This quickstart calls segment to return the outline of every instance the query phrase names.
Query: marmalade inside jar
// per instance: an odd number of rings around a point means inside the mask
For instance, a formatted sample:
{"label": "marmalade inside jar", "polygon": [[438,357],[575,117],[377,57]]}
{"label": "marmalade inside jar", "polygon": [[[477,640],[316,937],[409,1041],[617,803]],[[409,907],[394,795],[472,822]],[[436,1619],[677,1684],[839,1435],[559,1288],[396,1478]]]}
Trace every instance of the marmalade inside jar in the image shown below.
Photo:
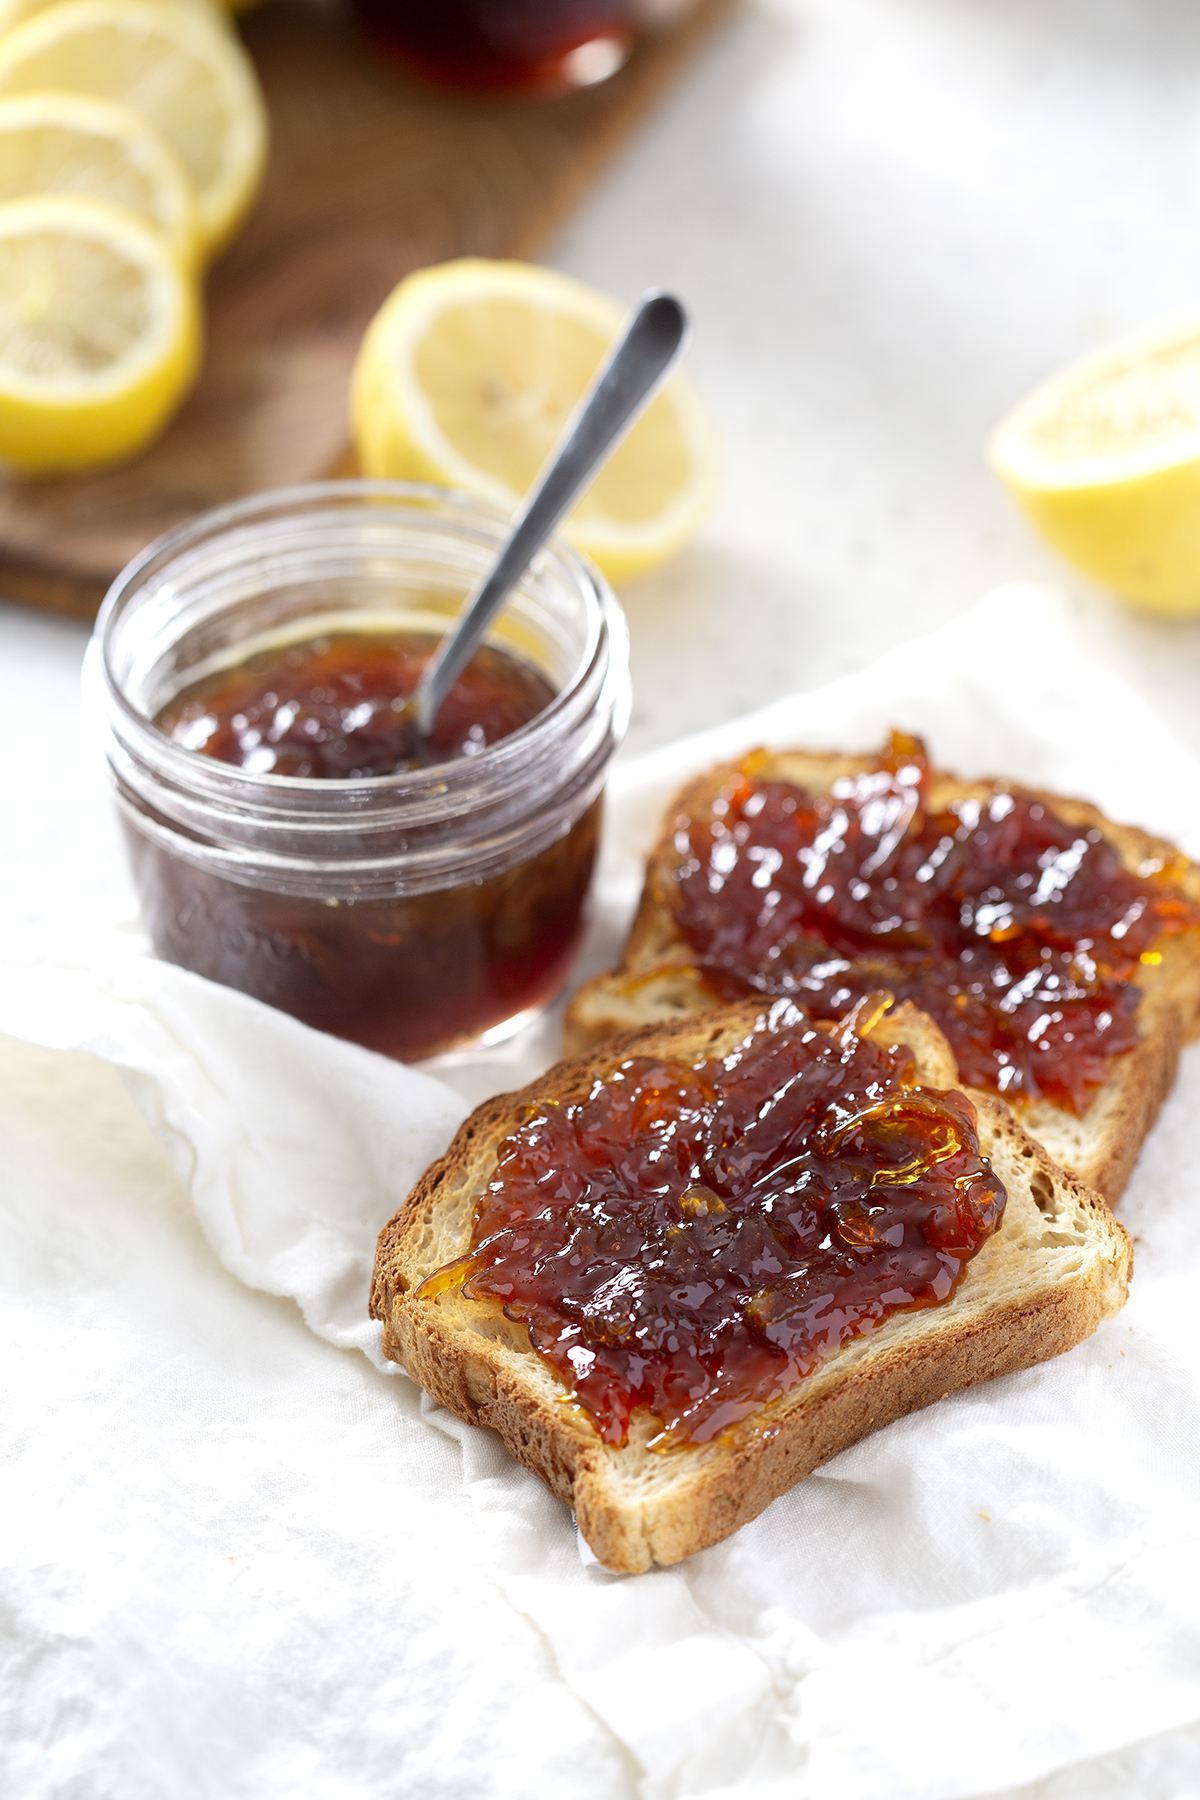
{"label": "marmalade inside jar", "polygon": [[825,794],[755,773],[762,755],[748,759],[706,818],[680,819],[669,904],[706,984],[723,1000],[755,993],[793,996],[818,1018],[840,1019],[870,991],[883,987],[936,1020],[957,1056],[961,1080],[1027,1103],[1043,1096],[1078,1115],[1106,1079],[1108,1060],[1138,1043],[1134,1014],[1141,995],[1132,978],[1160,936],[1200,928],[1200,914],[1162,870],[1135,876],[1097,829],[1071,826],[1019,789],[931,809],[931,772],[920,740],[896,733],[874,769],[836,780]]}
{"label": "marmalade inside jar", "polygon": [[[316,1027],[406,1061],[417,1060],[469,1041],[548,1002],[564,983],[581,936],[583,908],[596,851],[600,803],[596,800],[548,846],[508,869],[428,893],[329,897],[279,893],[199,868],[171,854],[127,820],[126,829],[146,922],[159,956],[244,991]],[[439,639],[434,633],[341,631],[269,648],[184,687],[154,719],[158,728],[200,754],[253,772],[335,781],[399,773],[416,765],[413,732],[404,707]],[[434,760],[449,762],[475,754],[533,720],[554,699],[554,689],[534,666],[490,644],[477,651],[440,711],[429,745]]]}
{"label": "marmalade inside jar", "polygon": [[538,669],[493,645],[480,646],[444,700],[428,739],[428,754],[422,756],[406,706],[441,639],[433,632],[336,632],[264,650],[188,685],[155,717],[155,725],[186,747],[254,773],[321,779],[359,779],[397,774],[429,762],[446,762],[474,754],[532,721],[554,699],[554,690]]}
{"label": "marmalade inside jar", "polygon": [[427,1297],[459,1284],[470,1299],[500,1303],[507,1318],[527,1324],[531,1341],[610,1444],[624,1443],[634,1409],[645,1408],[658,1422],[655,1443],[710,1442],[763,1403],[781,1396],[839,1345],[901,1310],[947,1301],[1002,1216],[1006,1191],[980,1152],[974,1111],[966,1097],[917,1086],[911,1053],[871,1044],[850,1026],[819,1026],[788,1001],[778,1001],[728,1055],[692,1063],[644,1057],[628,1058],[572,1104],[542,1104],[500,1145],[495,1170],[476,1211],[470,1253],[423,1283]]}

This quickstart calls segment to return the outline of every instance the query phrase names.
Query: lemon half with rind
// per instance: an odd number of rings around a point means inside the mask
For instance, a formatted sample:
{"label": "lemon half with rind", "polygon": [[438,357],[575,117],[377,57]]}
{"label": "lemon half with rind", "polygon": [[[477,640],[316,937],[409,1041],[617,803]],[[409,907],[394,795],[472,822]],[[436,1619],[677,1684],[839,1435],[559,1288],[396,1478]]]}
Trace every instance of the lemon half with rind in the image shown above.
{"label": "lemon half with rind", "polygon": [[200,246],[209,255],[233,232],[256,192],[265,162],[267,131],[265,110],[252,63],[234,35],[195,6],[162,4],[162,0],[62,0],[0,37],[0,96],[35,91],[66,91],[121,104],[140,114],[177,157],[195,188]]}
{"label": "lemon half with rind", "polygon": [[97,467],[132,456],[158,433],[190,387],[200,364],[201,330],[195,284],[162,236],[132,215],[93,199],[52,196],[0,204],[0,460],[21,473],[47,473]]}
{"label": "lemon half with rind", "polygon": [[142,117],[125,108],[66,92],[0,97],[0,203],[41,194],[64,193],[98,199],[132,212],[165,236],[182,259],[191,264],[197,252],[196,212],[193,188],[176,159]]}
{"label": "lemon half with rind", "polygon": [[1139,330],[1072,365],[1034,392],[1000,424],[989,443],[990,462],[1052,545],[1086,573],[1143,609],[1179,617],[1200,615],[1200,320],[1194,316]]}
{"label": "lemon half with rind", "polygon": [[[556,271],[524,263],[463,259],[417,272],[399,285],[370,324],[361,347],[351,387],[351,423],[360,466],[369,477],[421,480],[464,490],[512,510],[527,491],[623,321],[626,311],[617,301]],[[569,517],[562,533],[616,582],[643,572],[666,560],[691,537],[714,501],[719,482],[719,456],[710,416],[686,373],[676,370]]]}

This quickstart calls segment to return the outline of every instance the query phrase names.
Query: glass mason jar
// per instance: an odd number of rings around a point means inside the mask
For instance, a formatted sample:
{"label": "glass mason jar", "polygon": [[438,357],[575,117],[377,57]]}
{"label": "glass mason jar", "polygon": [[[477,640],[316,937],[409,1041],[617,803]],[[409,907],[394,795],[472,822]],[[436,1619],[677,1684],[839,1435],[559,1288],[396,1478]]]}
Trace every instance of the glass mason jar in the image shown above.
{"label": "glass mason jar", "polygon": [[556,696],[530,723],[471,756],[398,774],[339,780],[258,773],[205,756],[169,737],[152,722],[184,688],[248,657],[330,632],[443,632],[503,541],[508,521],[499,510],[460,495],[401,482],[345,480],[264,494],[208,512],[156,541],[116,579],[96,624],[90,678],[99,685],[108,766],[146,925],[158,956],[274,1005],[319,1028],[407,1061],[508,1036],[535,1017],[561,989],[578,946],[597,843],[602,782],[629,715],[628,642],[621,610],[597,571],[559,541],[542,551],[493,628],[489,641],[537,665]]}
{"label": "glass mason jar", "polygon": [[485,92],[561,95],[604,81],[622,67],[644,29],[672,25],[693,9],[696,0],[436,0],[352,0],[368,39],[403,67],[438,85]]}

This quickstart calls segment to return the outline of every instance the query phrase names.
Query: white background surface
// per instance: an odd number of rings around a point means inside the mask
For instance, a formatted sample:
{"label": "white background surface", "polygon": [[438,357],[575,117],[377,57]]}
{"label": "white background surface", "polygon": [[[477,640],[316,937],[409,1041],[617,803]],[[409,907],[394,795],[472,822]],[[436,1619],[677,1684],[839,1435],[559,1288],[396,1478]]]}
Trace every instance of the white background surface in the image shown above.
{"label": "white background surface", "polygon": [[[999,579],[1062,575],[987,474],[980,447],[988,426],[1039,377],[1123,328],[1200,303],[1200,16],[1189,0],[756,0],[724,31],[550,253],[550,260],[627,298],[651,283],[676,286],[696,315],[695,369],[719,417],[728,463],[727,497],[703,540],[677,564],[629,590],[636,698],[630,754],[862,665],[888,645],[957,614]],[[0,1188],[25,1269],[62,1298],[61,1319],[30,1318],[28,1357],[3,1376],[17,1436],[59,1419],[43,1446],[37,1515],[18,1518],[34,1571],[76,1541],[103,1578],[47,1590],[37,1633],[6,1643],[48,1749],[21,1762],[16,1794],[85,1800],[299,1793],[312,1800],[388,1792],[389,1768],[405,1768],[400,1792],[469,1793],[440,1776],[469,1733],[486,1768],[491,1716],[553,1676],[545,1646],[500,1603],[466,1501],[430,1554],[421,1615],[390,1619],[387,1599],[407,1525],[386,1472],[400,1453],[400,1423],[385,1448],[393,1385],[365,1370],[337,1376],[338,1354],[307,1336],[289,1304],[245,1293],[208,1257],[164,1166],[150,1163],[119,1092],[65,1082],[56,1057],[4,1050]],[[120,880],[93,850],[104,830],[71,730],[84,628],[10,607],[0,610],[0,924],[51,918],[68,935],[110,906]],[[1066,576],[1090,642],[1198,749],[1200,629],[1143,622]],[[120,1442],[89,1437],[91,1396],[126,1388],[130,1442],[173,1419],[156,1554],[174,1571],[190,1546],[188,1585],[169,1592],[120,1518]],[[453,1580],[456,1542],[479,1575],[471,1624],[499,1676],[471,1714],[405,1739],[399,1724],[455,1665],[437,1601],[440,1563]],[[1200,1795],[1200,1740],[1189,1732],[1022,1791],[1049,1800],[1144,1793],[1166,1800]],[[636,1792],[636,1773],[582,1704],[559,1686],[541,1790],[606,1797]],[[341,1616],[330,1572],[287,1525],[294,1512],[319,1513],[345,1473],[359,1495],[358,1520],[337,1555],[376,1559],[380,1599],[370,1618]],[[309,1578],[314,1598],[307,1643],[327,1650],[326,1680],[298,1712],[279,1673],[306,1651],[276,1629],[272,1597]],[[111,1717],[81,1746],[51,1671],[69,1657],[138,1672],[114,1685]],[[225,1658],[200,1669],[177,1656],[189,1614],[239,1619]],[[396,1717],[396,1764],[355,1767],[364,1704]],[[217,1441],[243,1448],[243,1488],[217,1501]],[[135,1733],[146,1746],[139,1774],[114,1786],[115,1746]],[[79,1233],[103,1290],[73,1285],[67,1244]],[[180,1284],[148,1311],[141,1271],[154,1265]],[[326,1396],[316,1426],[302,1404],[308,1368]],[[521,1794],[521,1771],[492,1768],[492,1792]],[[364,1675],[394,1658],[394,1692]],[[205,1421],[185,1481],[191,1416]],[[214,1517],[238,1542],[234,1558],[214,1539]],[[430,1448],[430,1481],[456,1449]]]}
{"label": "white background surface", "polygon": [[[1061,363],[1150,318],[1200,306],[1200,12],[1192,0],[751,0],[551,251],[567,270],[628,298],[653,282],[674,286],[695,311],[694,366],[719,416],[729,464],[726,501],[702,545],[627,595],[635,646],[636,708],[632,749],[861,666],[882,648],[957,613],[1000,579],[1073,579],[1019,517],[983,464],[982,441],[999,416]],[[1171,628],[1137,619],[1091,593],[1085,603],[1097,642],[1162,708],[1180,735],[1199,745],[1200,625]]]}

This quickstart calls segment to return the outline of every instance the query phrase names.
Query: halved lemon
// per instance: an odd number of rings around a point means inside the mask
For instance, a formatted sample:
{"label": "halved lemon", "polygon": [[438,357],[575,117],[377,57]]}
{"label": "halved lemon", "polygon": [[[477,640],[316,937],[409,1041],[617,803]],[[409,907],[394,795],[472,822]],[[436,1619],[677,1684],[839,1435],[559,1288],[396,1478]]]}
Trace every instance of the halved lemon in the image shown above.
{"label": "halved lemon", "polygon": [[200,243],[210,255],[229,236],[252,200],[262,174],[266,148],[266,115],[253,66],[235,36],[194,6],[151,0],[63,0],[25,21],[0,40],[0,95],[41,91],[67,91],[123,104],[142,116],[174,153],[195,187]]}
{"label": "halved lemon", "polygon": [[1074,364],[1033,393],[998,427],[989,444],[990,461],[1049,541],[1083,571],[1144,609],[1179,616],[1200,615],[1200,320],[1194,317],[1141,330]]}
{"label": "halved lemon", "polygon": [[45,473],[94,467],[132,456],[160,430],[188,390],[200,365],[201,336],[196,286],[163,237],[134,216],[94,199],[52,196],[0,204],[0,460],[22,473]]}
{"label": "halved lemon", "polygon": [[[622,322],[625,310],[617,301],[557,272],[524,263],[463,259],[417,272],[399,285],[366,330],[351,388],[351,424],[360,465],[367,476],[424,480],[470,492],[512,509],[526,492]],[[719,456],[711,418],[686,373],[675,372],[566,521],[564,535],[617,582],[663,563],[691,537],[714,500],[719,482]]]}
{"label": "halved lemon", "polygon": [[140,115],[122,107],[68,93],[41,93],[0,98],[0,202],[42,194],[61,193],[89,196],[123,207],[162,233],[185,262],[193,260],[196,249],[195,201],[192,187],[178,162]]}

